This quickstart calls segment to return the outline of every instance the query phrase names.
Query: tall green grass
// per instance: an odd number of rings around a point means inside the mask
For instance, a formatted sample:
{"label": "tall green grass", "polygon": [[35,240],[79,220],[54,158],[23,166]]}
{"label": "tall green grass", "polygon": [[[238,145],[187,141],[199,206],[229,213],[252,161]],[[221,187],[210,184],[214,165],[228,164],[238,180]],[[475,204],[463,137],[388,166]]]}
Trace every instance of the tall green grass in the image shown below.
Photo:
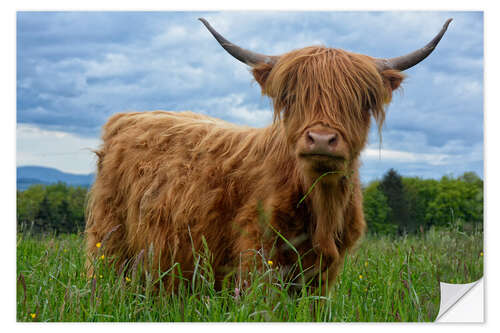
{"label": "tall green grass", "polygon": [[[183,321],[287,321],[291,322],[382,321],[434,321],[439,309],[439,281],[454,283],[468,283],[479,279],[483,273],[482,232],[477,230],[465,233],[457,229],[443,230],[432,229],[426,233],[396,238],[368,235],[353,255],[348,255],[336,281],[328,296],[320,296],[305,288],[294,289],[283,277],[279,269],[263,259],[263,270],[251,272],[249,285],[242,289],[230,277],[222,290],[215,290],[212,268],[207,264],[210,254],[206,252],[197,255],[194,278],[186,280],[176,265],[166,272],[141,272],[142,266],[131,263],[129,269],[115,269],[106,264],[107,258],[95,260],[96,275],[88,279],[85,268],[84,242],[82,235],[40,236],[20,233],[17,237],[17,321],[71,322],[76,321],[148,321],[160,322]],[[174,275],[181,282],[177,293],[170,293],[157,277],[163,275]]]}

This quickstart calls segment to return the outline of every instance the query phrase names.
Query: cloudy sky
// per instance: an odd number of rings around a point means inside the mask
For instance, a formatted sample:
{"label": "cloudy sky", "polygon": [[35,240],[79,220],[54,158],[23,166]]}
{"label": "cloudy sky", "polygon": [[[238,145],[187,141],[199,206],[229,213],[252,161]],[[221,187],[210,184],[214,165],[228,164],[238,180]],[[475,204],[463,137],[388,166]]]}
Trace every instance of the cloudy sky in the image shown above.
{"label": "cloudy sky", "polygon": [[272,117],[270,100],[260,95],[260,90],[248,72],[248,68],[227,54],[217,43],[197,18],[204,17],[229,40],[257,52],[277,55],[293,49],[320,44],[378,57],[392,57],[407,53],[426,44],[441,28],[447,17],[454,19],[439,46],[424,62],[409,70],[401,93],[396,93],[388,112],[380,146],[375,125],[372,129],[369,144],[363,154],[362,178],[364,182],[381,177],[391,166],[403,175],[438,178],[446,174],[459,175],[466,171],[474,171],[483,178],[483,16],[482,12],[404,11],[371,12],[359,11],[353,12],[343,11],[301,12],[224,11],[220,12],[17,12],[17,165],[37,165],[53,167],[71,173],[89,173],[94,171],[96,161],[90,151],[98,146],[101,127],[112,114],[123,111],[164,110],[188,110],[206,114],[240,124],[261,127],[269,125]]}

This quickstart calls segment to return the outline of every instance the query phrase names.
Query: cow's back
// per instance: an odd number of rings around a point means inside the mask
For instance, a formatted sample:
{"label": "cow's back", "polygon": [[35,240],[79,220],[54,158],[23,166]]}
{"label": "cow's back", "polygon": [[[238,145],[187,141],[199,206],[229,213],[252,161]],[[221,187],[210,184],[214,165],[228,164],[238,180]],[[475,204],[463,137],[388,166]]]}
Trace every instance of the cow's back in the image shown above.
{"label": "cow's back", "polygon": [[[199,249],[202,234],[210,245],[216,265],[223,266],[227,260],[227,248],[231,246],[228,226],[245,194],[237,180],[238,176],[229,170],[236,170],[246,152],[241,143],[258,130],[238,126],[198,114],[187,112],[180,113],[155,111],[143,113],[125,113],[114,115],[103,128],[103,146],[96,153],[99,159],[96,180],[91,190],[88,208],[87,226],[88,250],[91,254],[101,253],[117,257],[120,263],[153,246],[157,254],[161,253],[162,268],[166,269],[175,262],[182,263],[184,271],[192,268],[192,243]],[[103,243],[100,249],[94,245],[99,242]]]}

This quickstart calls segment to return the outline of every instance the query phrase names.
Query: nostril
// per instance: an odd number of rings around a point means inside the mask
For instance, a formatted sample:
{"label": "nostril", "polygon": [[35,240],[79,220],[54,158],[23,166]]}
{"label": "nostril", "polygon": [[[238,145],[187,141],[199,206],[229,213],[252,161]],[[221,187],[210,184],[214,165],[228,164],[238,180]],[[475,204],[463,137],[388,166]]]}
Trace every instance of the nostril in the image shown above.
{"label": "nostril", "polygon": [[328,141],[328,144],[331,145],[335,144],[337,140],[337,135],[335,134],[331,136]]}
{"label": "nostril", "polygon": [[306,134],[306,138],[309,144],[314,144],[315,141],[313,135],[310,135],[312,134],[308,131]]}

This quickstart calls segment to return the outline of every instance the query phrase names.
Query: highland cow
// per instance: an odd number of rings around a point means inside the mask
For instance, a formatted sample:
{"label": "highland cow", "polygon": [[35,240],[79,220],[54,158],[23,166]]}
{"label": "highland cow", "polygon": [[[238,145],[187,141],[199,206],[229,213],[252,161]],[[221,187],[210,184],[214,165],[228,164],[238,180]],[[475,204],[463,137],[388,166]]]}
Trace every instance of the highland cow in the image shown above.
{"label": "highland cow", "polygon": [[190,278],[193,272],[196,252],[208,247],[217,282],[233,271],[241,280],[249,270],[256,252],[284,271],[300,264],[305,276],[316,284],[331,285],[347,251],[353,248],[365,231],[359,175],[359,156],[366,143],[372,115],[378,125],[379,135],[385,116],[385,108],[405,77],[401,72],[419,63],[433,51],[445,32],[451,20],[447,20],[439,34],[425,47],[401,57],[382,59],[321,46],[308,47],[277,56],[268,56],[245,50],[228,41],[213,29],[206,20],[200,19],[224,49],[237,59],[248,65],[263,94],[271,98],[274,108],[274,120],[270,126],[262,129],[239,126],[206,116],[188,112],[145,112],[123,113],[112,116],[103,128],[103,145],[98,151],[97,175],[91,190],[87,213],[87,250],[90,257],[102,254],[114,257],[117,264],[122,264],[150,248],[160,271],[165,271],[175,263],[179,265],[184,276]]}

